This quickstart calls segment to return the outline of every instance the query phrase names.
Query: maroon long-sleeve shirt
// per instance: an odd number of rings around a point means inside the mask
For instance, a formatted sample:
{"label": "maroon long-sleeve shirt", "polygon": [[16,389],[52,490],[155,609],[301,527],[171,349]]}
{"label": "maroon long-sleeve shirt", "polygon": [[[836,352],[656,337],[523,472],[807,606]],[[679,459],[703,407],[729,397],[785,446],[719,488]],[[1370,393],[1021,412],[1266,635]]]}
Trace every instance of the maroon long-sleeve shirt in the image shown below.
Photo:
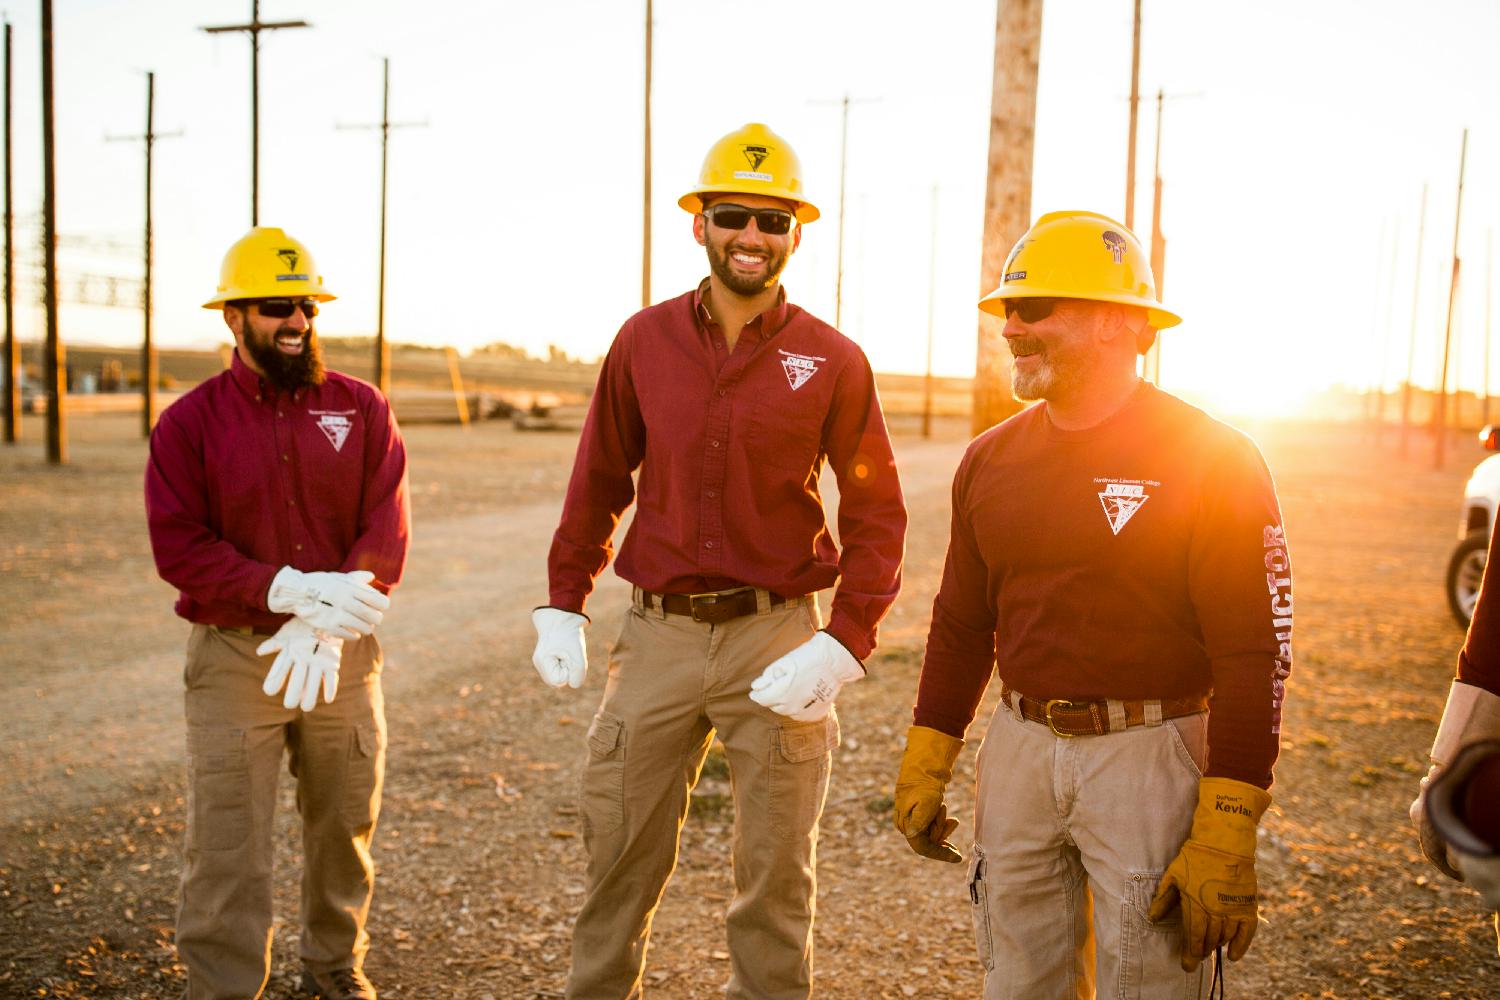
{"label": "maroon long-sleeve shirt", "polygon": [[1500,695],[1500,565],[1497,561],[1497,541],[1500,537],[1500,532],[1492,532],[1486,565],[1477,602],[1464,645],[1460,653],[1457,670],[1457,679],[1465,683],[1480,687],[1493,694]]}
{"label": "maroon long-sleeve shirt", "polygon": [[953,486],[952,534],[940,591],[936,599],[914,717],[916,723],[962,737],[993,673],[1027,696],[1043,699],[1168,699],[1211,692],[1208,773],[1269,788],[1277,752],[1284,684],[1291,668],[1292,595],[1290,563],[1274,486],[1264,461],[1250,438],[1144,382],[1123,409],[1093,429],[1066,432],[1052,425],[1043,402],[974,439],[960,465]]}
{"label": "maroon long-sleeve shirt", "polygon": [[[857,657],[866,658],[876,643],[877,626],[899,591],[907,516],[873,375],[862,350],[836,330],[785,300],[744,327],[732,352],[704,305],[700,289],[643,310],[626,321],[607,354],[584,426],[563,510],[549,556],[550,604],[579,613],[611,554],[611,538],[623,512],[634,500],[638,506],[615,565],[619,576],[652,593],[691,593],[751,584],[791,598],[837,585],[827,630]],[[817,483],[825,459],[835,472],[840,495],[838,511],[839,546],[835,546],[825,520]]]}
{"label": "maroon long-sleeve shirt", "polygon": [[210,625],[275,627],[288,616],[270,613],[265,602],[271,580],[283,565],[306,571],[372,571],[383,590],[400,582],[410,538],[405,449],[388,403],[375,387],[358,379],[331,371],[322,384],[290,394],[274,390],[234,353],[230,369],[202,383],[165,410],[152,434],[145,478],[146,509],[153,552],[160,576],[180,591],[174,610],[187,620]]}

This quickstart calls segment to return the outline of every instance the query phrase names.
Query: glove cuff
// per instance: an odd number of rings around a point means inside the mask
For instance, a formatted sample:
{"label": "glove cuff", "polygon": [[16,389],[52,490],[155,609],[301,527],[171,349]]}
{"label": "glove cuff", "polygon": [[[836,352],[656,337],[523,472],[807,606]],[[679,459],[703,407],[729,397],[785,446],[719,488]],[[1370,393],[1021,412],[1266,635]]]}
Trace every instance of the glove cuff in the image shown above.
{"label": "glove cuff", "polygon": [[922,775],[936,779],[946,785],[952,778],[953,767],[964,745],[963,740],[929,727],[913,725],[908,729],[906,749],[901,762],[902,779],[910,768]]}
{"label": "glove cuff", "polygon": [[1195,810],[1189,839],[1209,848],[1244,857],[1254,857],[1258,821],[1272,802],[1271,793],[1254,785],[1228,778],[1213,777],[1200,779],[1198,804]]}
{"label": "glove cuff", "polygon": [[1430,755],[1431,759],[1441,766],[1450,763],[1461,745],[1483,739],[1500,739],[1500,697],[1480,687],[1455,680],[1452,685]]}
{"label": "glove cuff", "polygon": [[296,605],[306,588],[302,580],[303,574],[290,566],[283,566],[273,578],[267,593],[266,602],[268,610],[277,613],[293,613]]}
{"label": "glove cuff", "polygon": [[580,629],[589,622],[585,615],[550,607],[540,607],[533,610],[532,615],[533,624],[539,635],[549,635],[572,629]]}

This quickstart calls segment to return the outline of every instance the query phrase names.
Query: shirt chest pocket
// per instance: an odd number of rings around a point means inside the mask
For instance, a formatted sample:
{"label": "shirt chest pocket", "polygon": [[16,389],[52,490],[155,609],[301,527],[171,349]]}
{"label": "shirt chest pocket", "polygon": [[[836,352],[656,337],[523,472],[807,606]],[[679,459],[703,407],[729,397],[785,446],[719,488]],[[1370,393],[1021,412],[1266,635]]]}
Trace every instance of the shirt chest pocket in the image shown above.
{"label": "shirt chest pocket", "polygon": [[322,496],[335,495],[351,490],[357,493],[362,479],[364,440],[363,420],[357,411],[312,412],[298,418],[304,423],[297,432],[298,470],[306,486]]}
{"label": "shirt chest pocket", "polygon": [[832,372],[823,372],[798,383],[793,389],[795,378],[787,377],[778,368],[774,378],[762,379],[745,388],[749,411],[743,426],[742,446],[753,463],[804,474],[813,468],[822,449],[824,426],[828,416],[832,395]]}

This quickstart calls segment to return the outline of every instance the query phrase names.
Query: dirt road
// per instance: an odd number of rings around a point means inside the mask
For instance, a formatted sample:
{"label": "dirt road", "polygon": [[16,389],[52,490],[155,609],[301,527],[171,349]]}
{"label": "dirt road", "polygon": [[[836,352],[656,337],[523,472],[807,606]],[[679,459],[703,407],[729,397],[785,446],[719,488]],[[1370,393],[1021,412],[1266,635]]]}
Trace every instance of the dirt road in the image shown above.
{"label": "dirt road", "polygon": [[[409,428],[416,535],[409,571],[384,630],[391,737],[369,972],[388,997],[560,997],[584,867],[572,794],[585,729],[603,687],[602,666],[627,592],[609,572],[590,608],[593,673],[582,692],[557,693],[540,685],[529,665],[529,609],[545,597],[544,555],[571,460],[572,436],[519,433],[496,425]],[[1255,429],[1278,479],[1297,571],[1297,648],[1276,797],[1260,847],[1265,922],[1250,957],[1228,971],[1230,997],[1473,998],[1500,996],[1500,962],[1478,898],[1422,866],[1403,814],[1423,765],[1461,636],[1443,606],[1440,575],[1456,529],[1458,491],[1473,456],[1461,450],[1442,474],[1378,448],[1352,430],[1288,425]],[[171,944],[183,816],[181,664],[186,631],[150,561],[139,491],[145,450],[129,417],[97,417],[72,423],[72,467],[44,467],[35,424],[25,445],[0,451],[0,705],[0,996],[170,997],[181,989]],[[867,679],[839,700],[844,733],[819,847],[818,996],[834,998],[975,997],[979,981],[961,868],[921,862],[889,828],[889,797],[946,540],[949,478],[966,439],[961,424],[945,424],[931,443],[898,420],[896,445],[913,518],[905,585]],[[671,998],[718,996],[727,970],[722,914],[730,894],[727,782],[710,775],[700,787],[647,961],[650,994]],[[295,997],[296,828],[289,787],[283,789],[274,998]],[[955,791],[957,814],[967,819],[974,753],[965,750]]]}

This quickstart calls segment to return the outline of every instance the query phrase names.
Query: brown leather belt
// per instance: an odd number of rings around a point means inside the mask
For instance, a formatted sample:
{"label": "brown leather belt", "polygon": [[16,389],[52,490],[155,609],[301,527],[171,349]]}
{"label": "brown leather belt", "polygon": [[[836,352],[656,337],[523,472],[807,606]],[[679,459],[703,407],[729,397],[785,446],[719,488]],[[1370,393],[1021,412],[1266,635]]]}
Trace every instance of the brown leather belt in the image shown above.
{"label": "brown leather belt", "polygon": [[[1065,737],[1103,735],[1121,728],[1129,728],[1148,724],[1148,714],[1154,715],[1158,721],[1200,713],[1208,710],[1208,695],[1202,694],[1161,701],[1139,700],[1113,702],[1123,710],[1124,726],[1111,729],[1110,700],[1073,701],[1066,699],[1034,699],[1023,695],[1006,685],[1002,685],[1002,698],[1008,705],[1017,706],[1024,719],[1048,726],[1055,735]],[[1151,711],[1153,707],[1159,708],[1159,714]]]}
{"label": "brown leather belt", "polygon": [[212,626],[222,631],[245,636],[270,636],[275,634],[280,630],[276,627],[256,625],[258,626]]}
{"label": "brown leather belt", "polygon": [[[758,609],[757,589],[752,587],[728,591],[694,594],[674,594],[658,595],[638,590],[640,605],[647,610],[659,607],[666,613],[690,617],[695,621],[717,625],[740,617],[757,613]],[[784,605],[788,599],[767,591],[770,606]]]}

